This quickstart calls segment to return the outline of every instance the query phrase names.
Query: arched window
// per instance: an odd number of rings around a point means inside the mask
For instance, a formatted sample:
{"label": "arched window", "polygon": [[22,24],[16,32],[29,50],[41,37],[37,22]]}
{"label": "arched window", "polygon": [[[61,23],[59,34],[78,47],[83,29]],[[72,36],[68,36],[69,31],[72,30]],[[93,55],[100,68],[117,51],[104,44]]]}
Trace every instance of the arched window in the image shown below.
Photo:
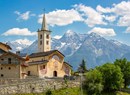
{"label": "arched window", "polygon": [[40,35],[40,39],[42,39],[42,35]]}

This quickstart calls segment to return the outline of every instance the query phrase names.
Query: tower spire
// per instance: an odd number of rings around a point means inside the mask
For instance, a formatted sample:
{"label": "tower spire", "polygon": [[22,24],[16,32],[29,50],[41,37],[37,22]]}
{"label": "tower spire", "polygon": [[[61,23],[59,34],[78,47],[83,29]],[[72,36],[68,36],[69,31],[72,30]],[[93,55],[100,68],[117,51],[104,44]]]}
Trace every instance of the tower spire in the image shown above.
{"label": "tower spire", "polygon": [[43,9],[43,15],[42,26],[41,30],[47,30],[47,25],[46,20],[45,9]]}

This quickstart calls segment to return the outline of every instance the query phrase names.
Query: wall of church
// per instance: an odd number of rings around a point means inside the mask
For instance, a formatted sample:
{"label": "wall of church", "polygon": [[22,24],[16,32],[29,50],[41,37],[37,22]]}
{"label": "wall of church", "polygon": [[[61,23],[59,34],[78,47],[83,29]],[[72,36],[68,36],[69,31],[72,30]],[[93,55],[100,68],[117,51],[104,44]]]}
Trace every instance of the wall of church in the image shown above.
{"label": "wall of church", "polygon": [[36,65],[29,65],[26,70],[27,70],[28,75],[35,76],[39,76],[39,65],[35,64]]}
{"label": "wall of church", "polygon": [[62,68],[63,63],[60,63],[58,60],[53,59],[49,60],[49,61],[47,65],[47,74],[46,75],[50,77],[63,77],[65,74]]}
{"label": "wall of church", "polygon": [[30,58],[28,62],[38,61],[43,60],[48,60],[48,56],[44,56],[46,57],[40,57]]}
{"label": "wall of church", "polygon": [[65,75],[66,75],[70,76],[71,74],[71,67],[64,63],[63,65],[63,69],[65,73]]}

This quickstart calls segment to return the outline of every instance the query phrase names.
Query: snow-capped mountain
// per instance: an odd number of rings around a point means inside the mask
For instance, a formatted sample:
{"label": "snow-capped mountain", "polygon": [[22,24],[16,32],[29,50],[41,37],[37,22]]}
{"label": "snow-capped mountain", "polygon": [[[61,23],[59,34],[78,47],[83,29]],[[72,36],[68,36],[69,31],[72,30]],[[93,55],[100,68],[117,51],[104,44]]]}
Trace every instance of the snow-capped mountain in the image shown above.
{"label": "snow-capped mountain", "polygon": [[32,44],[32,42],[30,42],[30,41],[26,39],[22,40],[23,39],[19,39],[15,41],[9,41],[5,43],[7,44],[12,48],[12,52],[20,51],[26,48]]}
{"label": "snow-capped mountain", "polygon": [[[86,34],[78,34],[72,31],[67,31],[60,39],[56,39],[52,38],[52,49],[57,49],[63,53],[66,57],[65,60],[69,62],[72,65],[75,70],[81,62],[83,58],[84,59],[85,59],[87,63],[87,67],[90,68],[92,68],[99,65],[103,64],[107,62],[112,62],[116,59],[118,58],[122,58],[124,56],[129,53],[130,55],[130,46],[128,46],[122,43],[115,40],[108,40],[99,35],[95,34],[96,33]],[[36,41],[28,47],[22,50],[21,52],[26,53],[38,52],[37,51],[37,41]],[[128,60],[130,60],[129,58]]]}
{"label": "snow-capped mountain", "polygon": [[67,31],[59,40],[53,39],[52,40],[52,49],[57,49],[63,53],[64,55],[68,56],[72,56],[75,51],[77,51],[79,47],[80,47],[82,43],[78,34],[69,30],[70,31]]}

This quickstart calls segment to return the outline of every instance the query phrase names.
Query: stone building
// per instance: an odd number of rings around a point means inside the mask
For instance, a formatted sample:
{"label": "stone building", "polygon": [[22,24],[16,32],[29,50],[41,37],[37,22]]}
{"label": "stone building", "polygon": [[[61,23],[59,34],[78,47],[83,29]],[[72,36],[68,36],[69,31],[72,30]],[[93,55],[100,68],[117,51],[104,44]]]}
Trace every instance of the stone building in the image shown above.
{"label": "stone building", "polygon": [[18,55],[13,53],[9,51],[11,49],[10,46],[9,46],[5,44],[0,42],[0,78],[17,78],[24,79],[26,76],[26,67],[28,66],[25,62],[26,60]]}

